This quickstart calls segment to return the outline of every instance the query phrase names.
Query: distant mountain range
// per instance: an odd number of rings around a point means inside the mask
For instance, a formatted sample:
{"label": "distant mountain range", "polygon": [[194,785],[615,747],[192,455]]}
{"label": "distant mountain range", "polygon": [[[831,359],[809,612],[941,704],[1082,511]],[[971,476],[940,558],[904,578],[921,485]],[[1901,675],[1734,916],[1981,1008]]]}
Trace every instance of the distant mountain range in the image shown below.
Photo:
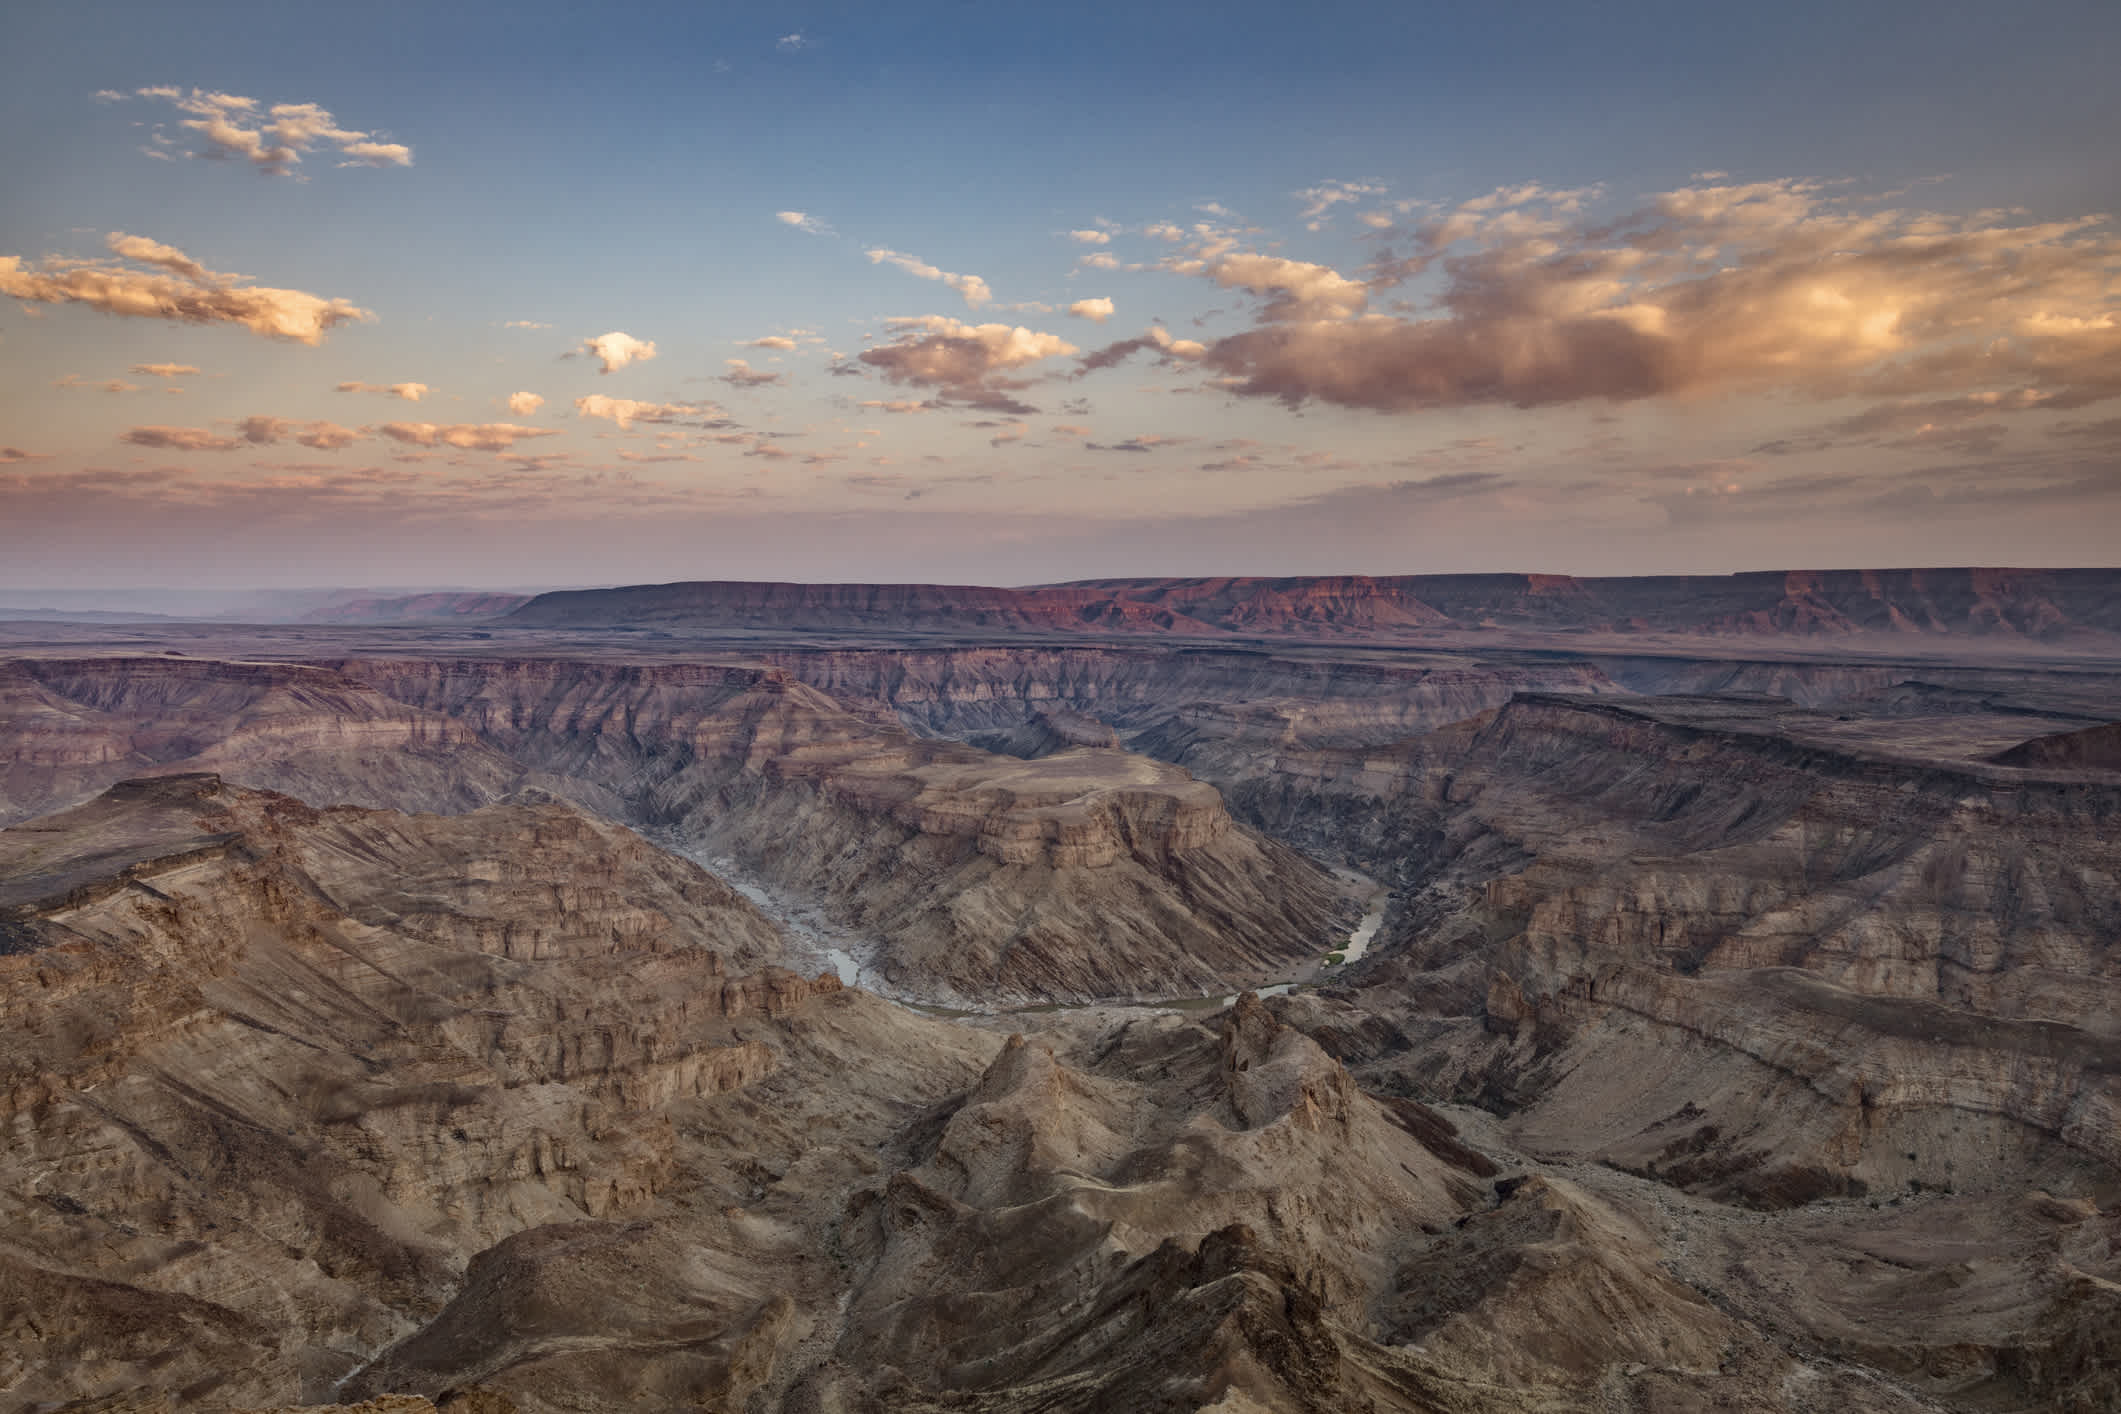
{"label": "distant mountain range", "polygon": [[1719,576],[1592,578],[1530,574],[1115,579],[1015,589],[949,585],[696,582],[551,592],[535,596],[497,619],[508,627],[941,631],[966,630],[1131,634],[1396,637],[1407,633],[1512,629],[1561,633],[1832,637],[1873,634],[2000,638],[2091,645],[2121,636],[2121,569],[1950,568],[1907,570],[1768,571]]}

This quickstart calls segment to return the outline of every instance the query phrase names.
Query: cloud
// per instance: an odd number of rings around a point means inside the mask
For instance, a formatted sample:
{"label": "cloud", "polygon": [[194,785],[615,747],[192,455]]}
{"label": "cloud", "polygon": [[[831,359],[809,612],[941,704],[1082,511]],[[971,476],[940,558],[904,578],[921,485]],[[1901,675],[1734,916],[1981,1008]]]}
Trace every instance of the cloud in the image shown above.
{"label": "cloud", "polygon": [[1207,265],[1206,272],[1218,285],[1273,297],[1262,312],[1262,318],[1273,321],[1342,319],[1362,312],[1368,300],[1367,287],[1326,266],[1255,253],[1231,253]]}
{"label": "cloud", "polygon": [[143,426],[130,429],[121,435],[119,441],[146,447],[186,451],[231,450],[244,445],[241,439],[213,433],[209,429],[166,426]]}
{"label": "cloud", "polygon": [[446,446],[470,450],[505,451],[521,440],[557,435],[556,430],[505,423],[469,424],[389,423],[375,429],[383,436],[405,444],[426,447]]}
{"label": "cloud", "polygon": [[106,239],[107,246],[122,259],[166,269],[194,283],[212,282],[216,277],[203,266],[172,246],[143,237],[113,232]]}
{"label": "cloud", "polygon": [[1354,202],[1365,196],[1381,196],[1387,188],[1373,183],[1353,183],[1330,181],[1296,193],[1306,204],[1301,214],[1309,230],[1316,231],[1322,229],[1330,208],[1337,204]]}
{"label": "cloud", "polygon": [[859,404],[862,408],[897,414],[915,414],[938,410],[938,404],[930,401],[904,400],[865,400]]}
{"label": "cloud", "polygon": [[174,378],[199,375],[200,371],[198,367],[186,364],[169,363],[133,364],[129,371],[137,374],[165,378]]}
{"label": "cloud", "polygon": [[772,385],[783,381],[783,374],[753,370],[747,360],[733,358],[726,360],[728,371],[718,380],[735,387],[748,388]]}
{"label": "cloud", "polygon": [[1079,378],[1089,373],[1117,365],[1137,352],[1154,351],[1167,359],[1189,362],[1204,358],[1208,346],[1194,340],[1175,338],[1160,325],[1153,325],[1140,336],[1110,344],[1081,358],[1073,376]]}
{"label": "cloud", "polygon": [[1110,244],[1111,237],[1108,232],[1096,229],[1078,229],[1067,232],[1069,239],[1081,244],[1102,246]]}
{"label": "cloud", "polygon": [[503,322],[501,327],[511,329],[540,330],[548,329],[552,327],[551,323],[529,320],[512,320]]}
{"label": "cloud", "polygon": [[1115,307],[1112,299],[1100,297],[1080,300],[1076,301],[1068,306],[1068,313],[1073,316],[1087,319],[1100,324],[1106,321],[1113,313]]}
{"label": "cloud", "polygon": [[579,351],[600,360],[602,374],[609,374],[636,362],[643,362],[657,357],[655,343],[638,340],[625,333],[615,331],[584,340]]}
{"label": "cloud", "polygon": [[780,335],[768,335],[745,342],[746,347],[781,350],[793,350],[798,346],[793,338]]}
{"label": "cloud", "polygon": [[947,272],[907,254],[877,247],[864,252],[873,263],[888,263],[920,278],[943,283],[958,291],[970,307],[978,308],[992,301],[992,293],[982,277]]}
{"label": "cloud", "polygon": [[379,385],[347,380],[336,385],[336,391],[345,392],[379,393],[414,402],[420,401],[431,389],[426,384],[415,382],[406,382],[389,385]]}
{"label": "cloud", "polygon": [[946,316],[930,315],[887,321],[898,337],[893,342],[861,352],[858,359],[894,383],[935,387],[972,406],[1020,414],[1031,411],[1008,394],[1025,384],[997,379],[998,374],[1050,358],[1074,355],[1077,347],[1054,335],[999,323],[967,325]]}
{"label": "cloud", "polygon": [[314,103],[282,103],[261,112],[257,99],[211,91],[160,86],[135,90],[138,96],[169,101],[190,116],[179,124],[197,135],[200,144],[191,155],[204,158],[245,160],[269,175],[293,175],[306,154],[323,145],[342,159],[336,166],[403,167],[412,165],[412,150],[403,144],[381,141],[371,132],[343,128],[329,111]]}
{"label": "cloud", "polygon": [[1219,283],[1275,294],[1258,327],[1213,343],[1205,360],[1236,394],[1389,411],[1494,404],[1525,406],[1775,389],[1816,397],[1928,398],[2031,389],[2057,410],[2121,395],[2121,244],[2094,219],[2006,225],[1992,212],[1959,218],[1884,208],[1800,181],[1667,191],[1618,221],[1587,222],[1579,212],[1587,193],[1505,188],[1422,225],[1410,255],[1378,260],[1366,285],[1372,293],[1432,272],[1441,278],[1429,307],[1405,314],[1368,314],[1338,272],[1268,256],[1225,257],[1200,268]]}
{"label": "cloud", "polygon": [[821,220],[801,211],[780,211],[775,214],[778,221],[810,234],[823,235],[833,234],[832,228]]}
{"label": "cloud", "polygon": [[1142,435],[1114,444],[1100,444],[1086,441],[1083,445],[1086,450],[1103,452],[1150,453],[1161,447],[1180,445],[1193,439],[1188,438],[1157,435]]}
{"label": "cloud", "polygon": [[321,450],[337,450],[363,438],[361,432],[326,421],[301,422],[269,416],[252,416],[237,422],[237,430],[243,442],[254,445],[271,445],[290,438],[299,444]]}
{"label": "cloud", "polygon": [[511,411],[521,416],[534,415],[546,400],[541,395],[527,391],[519,391],[510,395],[506,403]]}
{"label": "cloud", "polygon": [[304,292],[241,284],[244,276],[212,272],[177,249],[145,238],[112,232],[105,242],[119,258],[150,269],[129,269],[118,260],[47,259],[33,269],[17,256],[0,256],[0,294],[38,303],[79,303],[111,314],[205,324],[235,324],[263,336],[316,345],[330,329],[344,323],[369,320],[375,316],[343,299],[327,299]]}
{"label": "cloud", "polygon": [[52,387],[97,387],[108,393],[119,394],[141,390],[138,386],[119,379],[113,379],[98,383],[83,379],[77,375],[69,373],[53,381]]}
{"label": "cloud", "polygon": [[324,420],[304,422],[263,415],[242,418],[235,423],[235,435],[225,435],[201,428],[161,426],[134,427],[122,435],[120,440],[134,445],[184,451],[228,451],[247,446],[271,445],[287,439],[320,450],[336,450],[362,438],[362,433]]}
{"label": "cloud", "polygon": [[813,42],[803,33],[798,31],[781,36],[776,41],[776,48],[783,52],[796,52],[812,46]]}
{"label": "cloud", "polygon": [[295,440],[302,445],[324,450],[337,450],[360,439],[361,434],[354,430],[325,421],[306,423],[295,435]]}
{"label": "cloud", "polygon": [[20,448],[11,446],[0,446],[0,465],[6,465],[32,461],[49,460],[53,454],[42,454],[32,453]]}
{"label": "cloud", "polygon": [[718,414],[718,409],[706,404],[661,403],[595,395],[589,395],[573,400],[578,416],[612,421],[622,429],[629,429],[634,422],[667,423],[697,418],[714,419]]}

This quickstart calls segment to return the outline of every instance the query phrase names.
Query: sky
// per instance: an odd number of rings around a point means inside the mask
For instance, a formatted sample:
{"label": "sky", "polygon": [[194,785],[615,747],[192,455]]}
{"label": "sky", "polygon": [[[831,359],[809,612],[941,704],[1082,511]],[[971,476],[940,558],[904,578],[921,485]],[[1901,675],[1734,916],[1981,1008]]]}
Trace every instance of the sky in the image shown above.
{"label": "sky", "polygon": [[159,4],[26,0],[0,26],[0,589],[189,586],[537,587],[693,579],[1035,583],[1096,576],[1438,572],[1717,573],[1787,566],[2121,565],[2121,8],[2106,0],[2014,4],[1184,4]]}

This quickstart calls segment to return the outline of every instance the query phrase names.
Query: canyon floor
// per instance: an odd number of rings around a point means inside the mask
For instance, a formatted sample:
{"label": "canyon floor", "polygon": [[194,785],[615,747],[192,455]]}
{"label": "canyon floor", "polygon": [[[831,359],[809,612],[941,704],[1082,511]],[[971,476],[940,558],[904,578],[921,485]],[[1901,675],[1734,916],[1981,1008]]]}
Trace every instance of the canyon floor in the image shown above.
{"label": "canyon floor", "polygon": [[2091,1411],[2121,1408],[2121,663],[2110,636],[1449,627],[1396,611],[1350,636],[1257,625],[1221,588],[1188,591],[1185,623],[1097,633],[1016,616],[997,625],[829,616],[802,631],[665,616],[648,629],[597,621],[596,606],[438,625],[1,624],[0,673],[0,1408],[25,1410],[758,1411]]}

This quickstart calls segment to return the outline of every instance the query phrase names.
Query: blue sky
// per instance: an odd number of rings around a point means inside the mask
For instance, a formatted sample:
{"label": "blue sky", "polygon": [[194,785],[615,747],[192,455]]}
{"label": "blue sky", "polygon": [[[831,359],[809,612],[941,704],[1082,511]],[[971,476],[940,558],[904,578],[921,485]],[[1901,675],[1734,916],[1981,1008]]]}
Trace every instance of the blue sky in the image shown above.
{"label": "blue sky", "polygon": [[2121,232],[2099,217],[2121,206],[2121,9],[2090,4],[1757,7],[1246,5],[363,6],[34,4],[16,8],[0,80],[0,584],[580,584],[688,577],[1030,581],[1120,573],[1733,570],[1791,564],[2113,563],[2121,500]]}

